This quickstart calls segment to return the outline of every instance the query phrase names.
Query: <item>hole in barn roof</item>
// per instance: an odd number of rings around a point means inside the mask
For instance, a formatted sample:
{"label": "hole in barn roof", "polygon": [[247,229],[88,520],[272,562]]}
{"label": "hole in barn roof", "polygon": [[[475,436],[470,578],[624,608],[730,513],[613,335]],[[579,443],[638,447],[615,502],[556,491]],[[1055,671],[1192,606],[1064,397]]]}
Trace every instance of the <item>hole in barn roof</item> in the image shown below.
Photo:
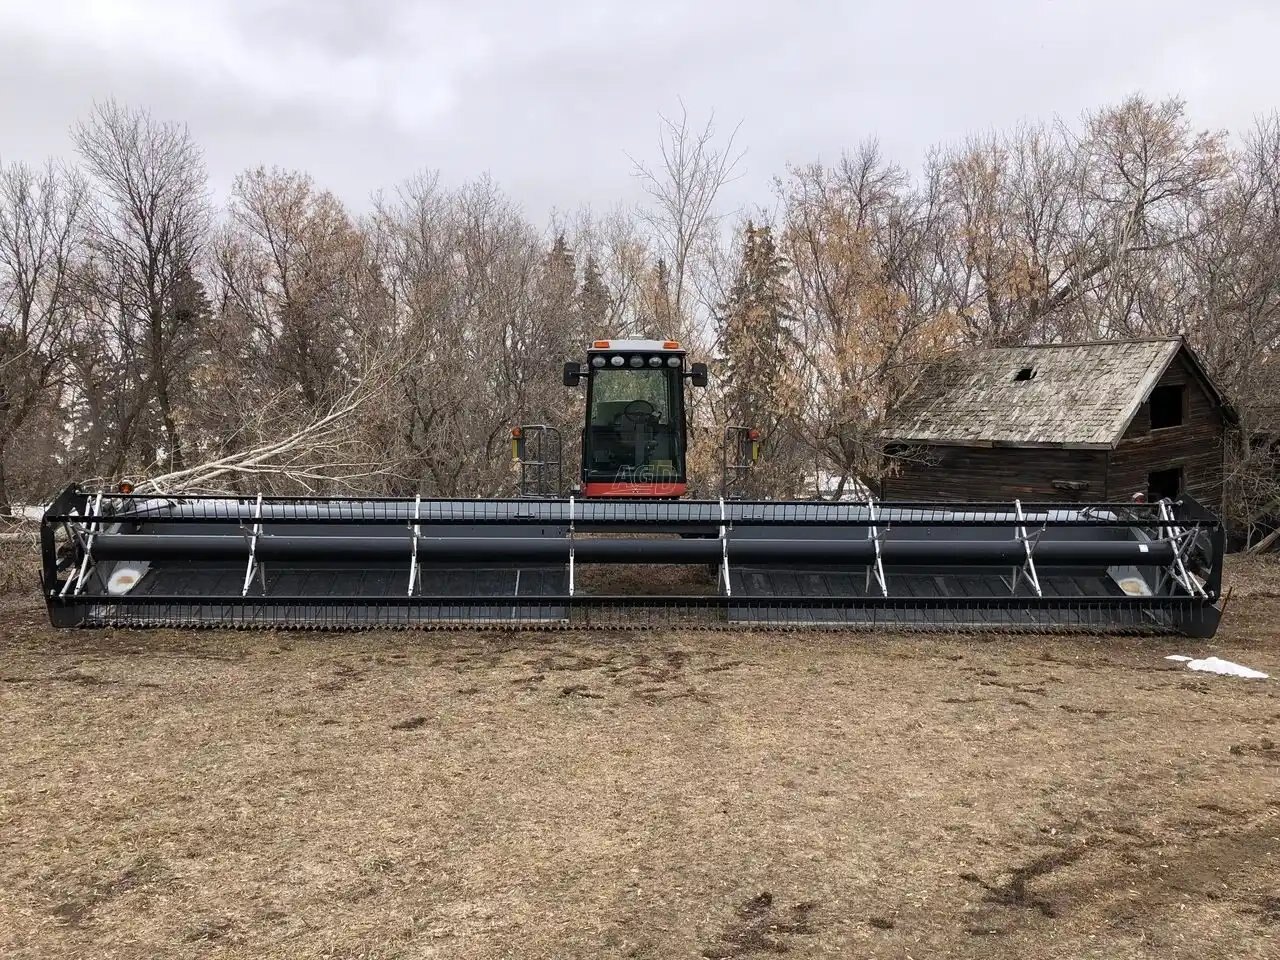
{"label": "hole in barn roof", "polygon": [[1034,368],[1028,367],[1024,367],[1017,371],[1013,379],[1017,382],[1024,382],[1033,379],[1036,375]]}

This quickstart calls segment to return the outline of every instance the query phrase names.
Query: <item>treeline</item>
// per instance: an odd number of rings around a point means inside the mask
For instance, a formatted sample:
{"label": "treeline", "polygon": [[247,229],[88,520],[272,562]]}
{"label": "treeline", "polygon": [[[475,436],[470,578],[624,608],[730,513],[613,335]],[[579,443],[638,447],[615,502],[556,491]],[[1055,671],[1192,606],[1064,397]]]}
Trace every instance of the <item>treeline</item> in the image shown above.
{"label": "treeline", "polygon": [[878,438],[885,417],[928,359],[972,345],[1186,334],[1237,407],[1242,430],[1230,470],[1234,513],[1255,516],[1276,496],[1271,447],[1246,441],[1274,427],[1280,324],[1280,118],[1272,114],[1237,136],[1194,129],[1181,102],[1134,98],[1067,123],[1032,124],[935,149],[915,176],[866,143],[837,160],[786,169],[756,214],[727,217],[717,200],[742,160],[733,139],[679,117],[664,122],[659,165],[635,168],[647,195],[639,208],[564,217],[539,228],[488,178],[451,190],[427,173],[383,193],[357,214],[303,173],[255,168],[238,177],[225,207],[212,206],[200,149],[186,128],[108,101],[72,129],[75,162],[0,166],[0,506],[40,500],[68,479],[152,479],[154,486],[476,495],[511,492],[507,431],[516,422],[552,422],[575,434],[578,398],[559,385],[558,367],[596,336],[678,337],[713,364],[717,384],[696,399],[694,484],[708,494],[718,485],[718,435],[729,422],[763,429],[768,463],[757,482],[774,494],[813,494],[820,478],[873,483],[882,467]]}

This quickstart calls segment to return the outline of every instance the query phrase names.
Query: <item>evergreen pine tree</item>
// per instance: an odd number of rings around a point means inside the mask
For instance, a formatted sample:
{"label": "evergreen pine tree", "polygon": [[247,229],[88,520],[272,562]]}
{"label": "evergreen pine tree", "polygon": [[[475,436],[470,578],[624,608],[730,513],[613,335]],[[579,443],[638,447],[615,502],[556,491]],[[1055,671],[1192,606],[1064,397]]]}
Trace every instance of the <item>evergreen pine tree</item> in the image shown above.
{"label": "evergreen pine tree", "polygon": [[594,256],[588,256],[584,265],[582,282],[577,296],[577,309],[579,320],[579,330],[585,341],[612,334],[607,328],[612,310],[612,299],[606,286],[597,261]]}
{"label": "evergreen pine tree", "polygon": [[576,356],[582,349],[575,301],[577,285],[576,257],[561,232],[544,258],[538,284],[538,305],[534,316],[528,357],[535,398],[527,414],[537,415],[553,423],[560,423],[565,414],[564,390],[559,387],[556,371],[565,358]]}
{"label": "evergreen pine tree", "polygon": [[671,281],[669,269],[664,259],[659,258],[648,277],[642,298],[642,313],[639,319],[639,336],[662,340],[677,337],[677,332],[670,288]]}
{"label": "evergreen pine tree", "polygon": [[797,481],[798,466],[791,462],[794,452],[784,425],[795,413],[797,402],[790,387],[789,372],[793,369],[798,345],[793,330],[794,321],[788,287],[789,265],[776,248],[770,228],[748,222],[743,237],[742,258],[728,300],[721,306],[717,316],[720,352],[725,361],[719,377],[726,422],[759,430],[764,448],[763,485],[783,492]]}

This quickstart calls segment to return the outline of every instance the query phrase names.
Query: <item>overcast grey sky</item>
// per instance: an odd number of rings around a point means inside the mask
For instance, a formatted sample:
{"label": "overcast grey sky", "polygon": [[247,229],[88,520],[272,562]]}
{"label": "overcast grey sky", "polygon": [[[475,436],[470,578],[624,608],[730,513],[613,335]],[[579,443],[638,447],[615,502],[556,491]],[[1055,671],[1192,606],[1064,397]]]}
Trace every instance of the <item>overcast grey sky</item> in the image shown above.
{"label": "overcast grey sky", "polygon": [[0,0],[0,161],[70,154],[68,126],[107,95],[188,123],[204,148],[214,188],[223,192],[238,170],[261,164],[305,169],[359,209],[374,189],[393,185],[422,167],[439,169],[444,183],[457,184],[487,171],[539,222],[553,209],[606,208],[637,196],[627,154],[646,159],[656,152],[657,116],[683,99],[696,118],[713,109],[726,129],[741,120],[746,174],[733,188],[729,204],[769,203],[769,180],[790,162],[837,158],[841,150],[876,135],[887,154],[914,169],[930,145],[1026,119],[1068,117],[1139,90],[1153,97],[1182,94],[1199,126],[1238,131],[1280,104],[1280,3],[1275,0],[848,0],[842,3],[687,0],[567,2],[503,0]]}

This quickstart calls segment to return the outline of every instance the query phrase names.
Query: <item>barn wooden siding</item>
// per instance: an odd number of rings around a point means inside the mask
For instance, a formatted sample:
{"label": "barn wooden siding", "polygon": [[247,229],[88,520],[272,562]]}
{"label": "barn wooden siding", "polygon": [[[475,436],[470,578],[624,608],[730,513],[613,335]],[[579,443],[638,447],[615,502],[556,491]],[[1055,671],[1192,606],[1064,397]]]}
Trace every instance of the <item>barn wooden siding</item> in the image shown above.
{"label": "barn wooden siding", "polygon": [[[974,447],[943,445],[913,445],[907,458],[898,457],[901,447],[891,447],[888,452],[896,462],[898,473],[882,482],[882,497],[887,500],[952,501],[978,500],[1005,501],[1014,499],[1055,502],[1095,502],[1106,499],[1107,451],[1051,448]],[[1060,489],[1053,482],[1088,483],[1088,488],[1078,492]]]}
{"label": "barn wooden siding", "polygon": [[[894,461],[896,473],[882,480],[881,495],[885,500],[958,501],[1021,499],[1054,502],[1087,502],[1128,500],[1135,492],[1146,491],[1149,472],[1176,467],[1183,468],[1184,489],[1211,509],[1220,511],[1223,499],[1225,422],[1223,411],[1194,372],[1181,350],[1158,381],[1158,385],[1182,385],[1185,390],[1184,422],[1179,426],[1151,431],[1149,405],[1144,403],[1115,449],[944,445],[940,444],[886,444],[886,455]],[[1063,489],[1067,485],[1088,484],[1082,489]]]}

